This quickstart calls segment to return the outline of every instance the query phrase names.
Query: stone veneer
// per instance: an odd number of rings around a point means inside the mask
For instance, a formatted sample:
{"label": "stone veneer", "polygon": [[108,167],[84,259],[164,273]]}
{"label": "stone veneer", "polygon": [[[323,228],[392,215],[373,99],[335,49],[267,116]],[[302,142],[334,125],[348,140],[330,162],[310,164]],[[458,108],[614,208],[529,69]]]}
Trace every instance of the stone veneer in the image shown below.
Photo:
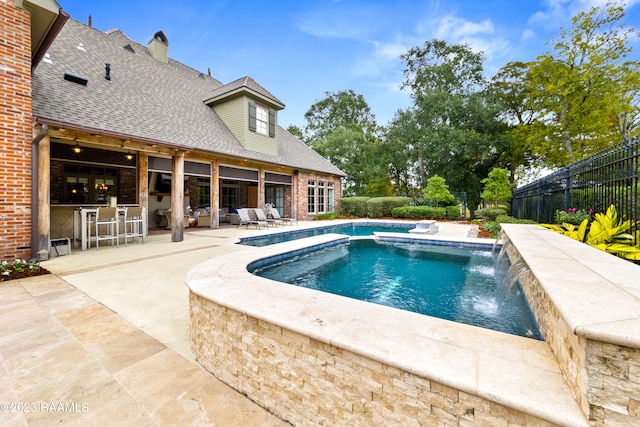
{"label": "stone veneer", "polygon": [[555,426],[536,417],[446,385],[442,383],[293,331],[214,303],[207,299],[190,293],[192,346],[200,363],[221,380],[275,414],[296,425],[418,425],[435,426],[439,425],[516,426]]}
{"label": "stone veneer", "polygon": [[28,12],[15,6],[15,0],[0,1],[0,116],[2,132],[0,143],[0,220],[2,227],[0,234],[0,261],[18,258],[29,258],[31,242],[31,108],[31,42],[30,17]]}
{"label": "stone veneer", "polygon": [[625,426],[640,425],[640,267],[631,263],[556,233],[535,226],[515,226],[505,224],[503,228],[510,259],[522,257],[531,271],[520,277],[520,282],[538,322],[542,334],[553,352],[578,404],[593,426]]}
{"label": "stone veneer", "polygon": [[[258,248],[248,247],[245,251],[207,261],[188,272],[187,283],[190,289],[191,317],[190,331],[192,347],[199,362],[217,377],[279,416],[297,425],[375,425],[546,426],[550,425],[577,426],[624,425],[635,420],[634,397],[625,397],[625,391],[603,388],[601,393],[587,393],[590,404],[596,399],[605,400],[601,419],[585,409],[584,401],[577,392],[581,380],[566,380],[567,372],[579,372],[582,358],[593,370],[597,364],[578,354],[582,348],[575,345],[566,350],[562,344],[574,339],[565,336],[572,327],[562,328],[563,307],[555,313],[543,295],[531,304],[536,310],[548,307],[551,313],[542,320],[542,330],[550,336],[549,343],[523,338],[271,281],[251,275],[246,268],[250,263],[311,245],[328,244],[336,236],[326,235]],[[610,378],[619,378],[629,390],[637,387],[637,358],[619,372],[620,362],[612,363],[600,356],[600,365],[608,366]],[[607,414],[619,399],[626,401],[627,413]],[[529,246],[514,232],[513,245],[520,250]],[[561,358],[564,350],[576,361],[576,368]],[[427,240],[438,240],[437,236],[410,236]],[[580,301],[579,291],[571,301]],[[610,347],[601,343],[602,352]],[[480,239],[463,239],[478,243]]]}

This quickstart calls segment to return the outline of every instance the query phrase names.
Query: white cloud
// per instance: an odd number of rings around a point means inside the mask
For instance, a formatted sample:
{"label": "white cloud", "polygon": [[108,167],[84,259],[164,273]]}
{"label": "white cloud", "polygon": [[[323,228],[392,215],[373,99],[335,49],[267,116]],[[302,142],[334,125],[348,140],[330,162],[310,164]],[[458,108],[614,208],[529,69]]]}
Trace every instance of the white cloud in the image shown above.
{"label": "white cloud", "polygon": [[535,33],[533,30],[529,29],[525,29],[522,33],[521,37],[521,41],[525,41],[531,39],[535,37]]}
{"label": "white cloud", "polygon": [[494,31],[493,23],[488,19],[478,23],[465,20],[459,17],[452,15],[448,15],[441,19],[436,35],[437,37],[445,39],[457,39],[470,36],[475,36],[481,34],[492,34]]}
{"label": "white cloud", "polygon": [[319,37],[326,38],[359,39],[364,37],[365,30],[350,22],[339,19],[334,19],[335,17],[328,17],[321,14],[317,14],[312,16],[308,16],[300,20],[295,24],[300,31]]}
{"label": "white cloud", "polygon": [[[545,7],[542,10],[538,11],[529,18],[529,23],[541,25],[545,27],[558,28],[561,26],[569,25],[572,17],[583,11],[587,11],[593,7],[603,7],[607,4],[609,0],[546,0],[544,3]],[[626,10],[637,4],[640,4],[640,0],[625,0],[624,3]],[[618,4],[623,4],[621,0]]]}

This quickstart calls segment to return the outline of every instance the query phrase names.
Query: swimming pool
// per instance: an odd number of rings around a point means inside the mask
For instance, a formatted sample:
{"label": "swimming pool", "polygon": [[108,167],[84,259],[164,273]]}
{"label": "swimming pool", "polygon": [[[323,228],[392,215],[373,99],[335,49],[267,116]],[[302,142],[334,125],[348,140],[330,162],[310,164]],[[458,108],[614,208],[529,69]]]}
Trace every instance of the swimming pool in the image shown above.
{"label": "swimming pool", "polygon": [[350,236],[370,236],[377,232],[403,232],[408,233],[409,229],[415,228],[415,223],[398,223],[388,222],[384,223],[362,222],[353,222],[345,224],[324,226],[301,230],[291,231],[266,235],[241,238],[239,243],[245,245],[256,246],[260,247],[318,235],[332,233],[349,235]]}
{"label": "swimming pool", "polygon": [[324,248],[316,251],[291,255],[287,258],[260,262],[249,267],[249,271],[258,276],[282,282],[427,315],[526,337],[540,339],[538,328],[518,284],[503,286],[496,282],[492,251],[449,247],[438,247],[422,244],[379,243],[371,239],[363,239]]}

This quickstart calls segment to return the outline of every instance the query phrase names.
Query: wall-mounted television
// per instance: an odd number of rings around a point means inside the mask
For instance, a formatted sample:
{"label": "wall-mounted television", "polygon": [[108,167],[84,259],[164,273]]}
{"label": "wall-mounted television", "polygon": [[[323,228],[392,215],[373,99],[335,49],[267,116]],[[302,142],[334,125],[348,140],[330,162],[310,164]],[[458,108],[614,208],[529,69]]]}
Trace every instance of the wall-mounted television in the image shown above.
{"label": "wall-mounted television", "polygon": [[161,193],[171,193],[171,174],[159,173],[156,178],[155,191]]}

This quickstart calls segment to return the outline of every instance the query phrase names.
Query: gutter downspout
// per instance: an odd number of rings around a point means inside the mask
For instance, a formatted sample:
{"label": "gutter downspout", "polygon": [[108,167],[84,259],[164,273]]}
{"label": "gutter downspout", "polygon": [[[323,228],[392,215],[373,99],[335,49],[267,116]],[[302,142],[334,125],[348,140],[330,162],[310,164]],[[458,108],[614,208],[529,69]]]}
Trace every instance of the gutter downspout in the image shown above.
{"label": "gutter downspout", "polygon": [[39,188],[38,165],[39,142],[48,134],[48,124],[43,124],[38,134],[32,141],[32,145],[31,190],[31,215],[32,219],[31,228],[31,259],[37,261],[39,257],[38,252],[41,250],[48,250],[48,242],[41,242],[39,238],[39,228],[38,195]]}

